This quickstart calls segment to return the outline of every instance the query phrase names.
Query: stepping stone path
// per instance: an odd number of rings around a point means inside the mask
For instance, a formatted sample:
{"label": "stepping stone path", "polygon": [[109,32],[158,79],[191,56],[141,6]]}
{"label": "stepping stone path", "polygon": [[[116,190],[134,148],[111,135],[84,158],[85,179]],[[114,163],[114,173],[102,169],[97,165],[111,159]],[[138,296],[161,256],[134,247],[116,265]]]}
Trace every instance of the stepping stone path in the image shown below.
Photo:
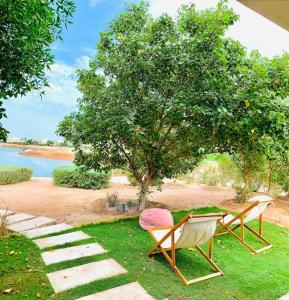
{"label": "stepping stone path", "polygon": [[[17,213],[19,214],[15,214],[7,217],[7,223],[8,225],[16,223],[21,221],[28,220],[34,218],[34,216],[32,215],[27,214],[23,213]],[[12,228],[11,230],[13,230]]]}
{"label": "stepping stone path", "polygon": [[34,238],[38,237],[55,233],[57,233],[71,229],[72,229],[72,226],[69,225],[64,223],[60,223],[62,224],[58,224],[45,227],[42,227],[30,230],[24,231],[23,233],[26,237],[30,238]]}
{"label": "stepping stone path", "polygon": [[5,210],[0,210],[0,217],[5,215],[8,216],[14,214],[14,212],[13,211]]}
{"label": "stepping stone path", "polygon": [[107,259],[99,261],[78,266],[62,270],[47,274],[49,280],[56,293],[64,291],[74,287],[89,283],[94,281],[111,277],[121,274],[127,273],[127,271],[113,259]]}
{"label": "stepping stone path", "polygon": [[9,230],[12,230],[17,232],[21,232],[27,230],[33,229],[41,226],[54,224],[55,222],[55,220],[50,218],[44,217],[38,217],[18,223],[15,223],[9,226],[8,227]]}
{"label": "stepping stone path", "polygon": [[153,299],[143,288],[138,282],[134,282],[129,284],[124,285],[114,288],[88,296],[77,299],[79,300],[111,300],[115,299],[120,300],[153,300]]}
{"label": "stepping stone path", "polygon": [[77,246],[61,249],[53,250],[45,252],[42,253],[42,258],[46,265],[48,265],[65,261],[72,260],[80,258],[106,253],[107,251],[104,249],[97,243],[90,243],[92,244],[88,244]]}
{"label": "stepping stone path", "polygon": [[285,295],[278,299],[281,300],[289,300],[289,293]]}
{"label": "stepping stone path", "polygon": [[91,238],[90,236],[85,233],[81,231],[77,231],[69,233],[55,236],[40,239],[34,240],[34,243],[41,249],[62,245],[69,243],[78,241],[86,239]]}
{"label": "stepping stone path", "polygon": [[[41,249],[62,245],[91,238],[92,237],[81,231],[74,231],[69,233],[59,234],[64,231],[73,229],[70,225],[64,223],[53,225],[55,220],[44,217],[36,217],[27,214],[10,211],[0,210],[0,216],[7,214],[8,224],[8,229],[19,232],[29,238],[34,239],[33,242]],[[55,292],[58,293],[89,283],[103,279],[127,273],[127,270],[122,267],[118,262],[111,258],[101,260],[53,272],[47,274],[49,280]],[[45,264],[49,265],[62,262],[75,260],[79,258],[100,255],[108,252],[102,246],[97,243],[91,243],[83,244],[85,245],[67,247],[49,251],[42,252],[42,258]],[[137,281],[78,299],[79,300],[154,300],[143,288]],[[43,236],[57,233],[57,235],[41,238]]]}

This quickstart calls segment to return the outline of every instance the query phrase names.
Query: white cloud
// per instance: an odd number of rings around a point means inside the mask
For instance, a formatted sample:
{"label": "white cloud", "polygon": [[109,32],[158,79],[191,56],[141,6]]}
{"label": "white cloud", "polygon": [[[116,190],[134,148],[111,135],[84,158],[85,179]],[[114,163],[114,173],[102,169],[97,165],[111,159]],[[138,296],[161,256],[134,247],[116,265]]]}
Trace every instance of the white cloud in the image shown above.
{"label": "white cloud", "polygon": [[77,88],[77,77],[76,73],[77,69],[86,69],[89,67],[89,63],[90,57],[85,55],[84,55],[76,59],[75,63],[69,64],[59,61],[51,65],[49,71],[48,69],[46,73],[49,85],[49,86],[44,89],[45,94],[41,98],[38,90],[30,93],[23,97],[18,97],[20,100],[31,103],[39,103],[39,101],[42,101],[50,103],[56,103],[72,107],[75,107],[77,103],[77,99],[82,96],[81,95]]}
{"label": "white cloud", "polygon": [[84,53],[91,57],[94,57],[96,52],[96,51],[97,50],[90,47],[83,47],[82,50]]}
{"label": "white cloud", "polygon": [[81,93],[77,90],[77,81],[76,70],[79,68],[87,67],[87,63],[90,57],[84,56],[77,59],[74,64],[71,65],[63,62],[55,62],[46,73],[49,84],[44,91],[45,93],[41,99],[39,91],[34,91],[23,97],[18,97],[12,101],[7,101],[6,104],[8,119],[4,119],[4,124],[11,133],[11,135],[18,136],[31,136],[36,138],[47,137],[55,139],[56,137],[54,133],[58,124],[63,118],[63,117],[76,109],[77,99],[81,97]]}
{"label": "white cloud", "polygon": [[[289,32],[248,8],[244,6],[235,0],[229,0],[229,6],[233,8],[240,16],[240,20],[233,25],[227,32],[227,36],[231,37],[238,40],[250,50],[257,49],[264,55],[271,57],[275,55],[282,54],[283,51],[289,52]],[[154,16],[158,16],[162,13],[166,12],[174,17],[177,15],[178,8],[183,4],[195,3],[197,9],[203,9],[214,6],[218,3],[218,0],[162,0],[151,0],[151,4],[150,8],[151,12]]]}
{"label": "white cloud", "polygon": [[48,76],[63,76],[66,78],[68,78],[75,75],[75,67],[64,63],[54,63],[54,64],[50,66],[50,70],[46,73],[48,73]]}
{"label": "white cloud", "polygon": [[105,0],[89,0],[89,6],[93,8],[95,7],[100,3],[104,1]]}
{"label": "white cloud", "polygon": [[58,92],[62,91],[62,87],[60,85],[50,82],[49,84],[49,88],[48,86],[45,90],[49,92],[51,91],[54,92]]}
{"label": "white cloud", "polygon": [[38,91],[34,91],[21,98],[22,97],[18,97],[23,101],[33,103],[38,103],[41,101],[51,103],[57,103],[72,107],[76,107],[77,100],[81,95],[77,88],[77,81],[76,70],[79,68],[87,68],[88,64],[89,58],[88,56],[83,56],[78,58],[75,63],[71,65],[63,62],[57,62],[50,66],[50,70],[46,71],[48,81],[49,83],[49,87],[45,88],[45,93],[41,99]]}
{"label": "white cloud", "polygon": [[87,69],[89,66],[90,57],[85,55],[77,59],[76,63],[76,67],[80,69]]}
{"label": "white cloud", "polygon": [[168,0],[170,1],[164,0],[151,0],[150,3],[150,10],[154,17],[156,17],[165,12],[174,17],[177,15],[178,9],[182,6],[180,5],[188,4],[192,3],[192,0]]}

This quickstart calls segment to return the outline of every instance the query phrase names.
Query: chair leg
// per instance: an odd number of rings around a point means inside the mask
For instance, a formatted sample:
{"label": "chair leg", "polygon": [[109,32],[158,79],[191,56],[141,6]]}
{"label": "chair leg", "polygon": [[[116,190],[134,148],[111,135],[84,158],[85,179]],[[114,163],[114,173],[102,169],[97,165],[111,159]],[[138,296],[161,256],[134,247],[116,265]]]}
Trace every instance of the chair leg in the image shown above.
{"label": "chair leg", "polygon": [[221,273],[223,276],[223,273],[218,267],[212,260],[199,246],[195,246],[196,248],[201,254],[209,263],[216,271]]}
{"label": "chair leg", "polygon": [[245,227],[252,233],[257,237],[264,243],[268,246],[262,247],[264,248],[258,249],[259,250],[254,249],[255,254],[263,252],[266,250],[267,250],[273,247],[273,246],[269,241],[264,238],[258,233],[247,225],[245,223]]}
{"label": "chair leg", "polygon": [[240,224],[237,225],[230,230],[234,231],[240,227],[242,225]]}
{"label": "chair leg", "polygon": [[220,225],[222,226],[224,230],[226,230],[231,234],[237,239],[244,245],[252,252],[256,254],[256,252],[254,248],[253,248],[248,244],[244,241],[236,234],[230,229],[223,224]]}
{"label": "chair leg", "polygon": [[[198,246],[196,246],[197,249],[202,255],[216,271],[214,273],[197,278],[191,280],[187,280],[181,272],[176,265],[175,256],[175,249],[171,249],[172,253],[172,257],[170,257],[165,249],[160,246],[159,247],[160,251],[164,256],[171,266],[176,275],[178,276],[183,283],[183,284],[187,286],[191,284],[195,283],[215,277],[224,275],[223,273],[216,265],[211,259],[210,257],[206,255],[202,249]],[[148,254],[153,250],[157,247],[153,247],[148,253]],[[153,255],[155,252],[153,251],[149,256]]]}
{"label": "chair leg", "polygon": [[153,255],[158,248],[158,247],[157,243],[152,249],[147,252],[147,254],[149,257]]}
{"label": "chair leg", "polygon": [[213,237],[212,237],[209,242],[209,258],[212,259],[213,247]]}
{"label": "chair leg", "polygon": [[263,214],[260,214],[259,217],[259,235],[262,236],[263,232]]}
{"label": "chair leg", "polygon": [[243,243],[245,239],[245,232],[244,228],[245,230],[244,223],[244,218],[243,214],[241,214],[240,223],[241,221],[240,227],[241,225],[241,239]]}
{"label": "chair leg", "polygon": [[225,275],[223,273],[205,252],[198,246],[196,246],[196,248],[201,254],[209,263],[216,271],[214,273],[189,280],[186,279],[181,272],[176,266],[174,270],[176,274],[180,277],[181,281],[187,286],[195,283],[213,278],[214,277],[221,276]]}
{"label": "chair leg", "polygon": [[[269,248],[273,247],[271,243],[265,239],[259,234],[247,225],[245,224],[241,224],[242,228],[242,232],[243,236],[241,238],[236,234],[232,231],[236,229],[236,227],[235,227],[232,229],[230,229],[220,222],[219,224],[222,226],[222,230],[226,230],[230,233],[236,238],[245,246],[252,252],[255,254],[257,254],[264,251],[269,249]],[[244,229],[246,228],[250,231],[267,245],[267,246],[257,250],[252,247],[247,243],[245,242],[244,237]]]}

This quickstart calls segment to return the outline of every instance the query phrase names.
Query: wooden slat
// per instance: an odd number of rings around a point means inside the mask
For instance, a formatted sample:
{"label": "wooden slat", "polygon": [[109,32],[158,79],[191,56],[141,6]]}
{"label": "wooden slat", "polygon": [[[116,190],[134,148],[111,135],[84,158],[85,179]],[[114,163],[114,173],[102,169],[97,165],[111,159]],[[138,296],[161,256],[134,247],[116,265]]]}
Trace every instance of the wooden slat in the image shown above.
{"label": "wooden slat", "polygon": [[272,245],[267,245],[269,246],[266,246],[260,249],[254,251],[256,251],[256,253],[260,253],[265,251],[273,247]]}
{"label": "wooden slat", "polygon": [[217,272],[215,273],[201,277],[187,281],[187,282],[189,285],[195,283],[205,280],[219,276],[223,275],[222,274],[221,272]]}

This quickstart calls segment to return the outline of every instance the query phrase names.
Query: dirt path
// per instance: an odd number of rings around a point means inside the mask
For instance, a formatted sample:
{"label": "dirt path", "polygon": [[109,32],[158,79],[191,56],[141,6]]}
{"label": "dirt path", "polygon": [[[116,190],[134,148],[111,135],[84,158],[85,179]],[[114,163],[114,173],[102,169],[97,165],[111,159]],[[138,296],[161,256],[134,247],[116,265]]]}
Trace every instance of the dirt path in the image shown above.
{"label": "dirt path", "polygon": [[[12,185],[0,186],[0,209],[4,209],[8,206],[9,209],[37,215],[44,215],[55,219],[59,222],[64,222],[75,225],[78,225],[108,220],[112,220],[123,215],[113,210],[107,209],[105,197],[108,193],[117,192],[120,198],[124,203],[128,200],[136,200],[137,188],[120,181],[119,176],[115,176],[110,188],[93,191],[95,190],[72,189],[53,186],[51,179],[46,179],[34,178],[30,181]],[[176,183],[165,183],[161,192],[155,189],[151,196],[152,206],[163,207],[173,210],[183,210],[207,206],[218,206],[229,210],[240,211],[249,204],[239,204],[230,200],[234,198],[235,194],[234,189],[219,187],[211,187],[204,185],[195,185],[178,182]],[[265,218],[271,222],[280,224],[289,227],[289,201],[279,199],[265,211]]]}
{"label": "dirt path", "polygon": [[[9,209],[37,215],[44,215],[48,217],[54,218],[59,222],[64,222],[75,225],[78,225],[112,219],[121,215],[106,208],[106,203],[105,198],[107,193],[117,192],[122,200],[136,199],[136,195],[137,189],[132,186],[123,184],[111,183],[111,187],[106,189],[93,191],[93,190],[72,189],[59,187],[54,186],[51,180],[34,178],[30,181],[12,185],[0,186],[0,208],[4,209],[8,206]],[[189,209],[204,206],[208,206],[219,205],[222,201],[230,199],[234,197],[234,192],[232,189],[175,183],[164,184],[162,192],[156,190],[152,195],[152,200],[155,206],[166,207],[172,210]]]}

